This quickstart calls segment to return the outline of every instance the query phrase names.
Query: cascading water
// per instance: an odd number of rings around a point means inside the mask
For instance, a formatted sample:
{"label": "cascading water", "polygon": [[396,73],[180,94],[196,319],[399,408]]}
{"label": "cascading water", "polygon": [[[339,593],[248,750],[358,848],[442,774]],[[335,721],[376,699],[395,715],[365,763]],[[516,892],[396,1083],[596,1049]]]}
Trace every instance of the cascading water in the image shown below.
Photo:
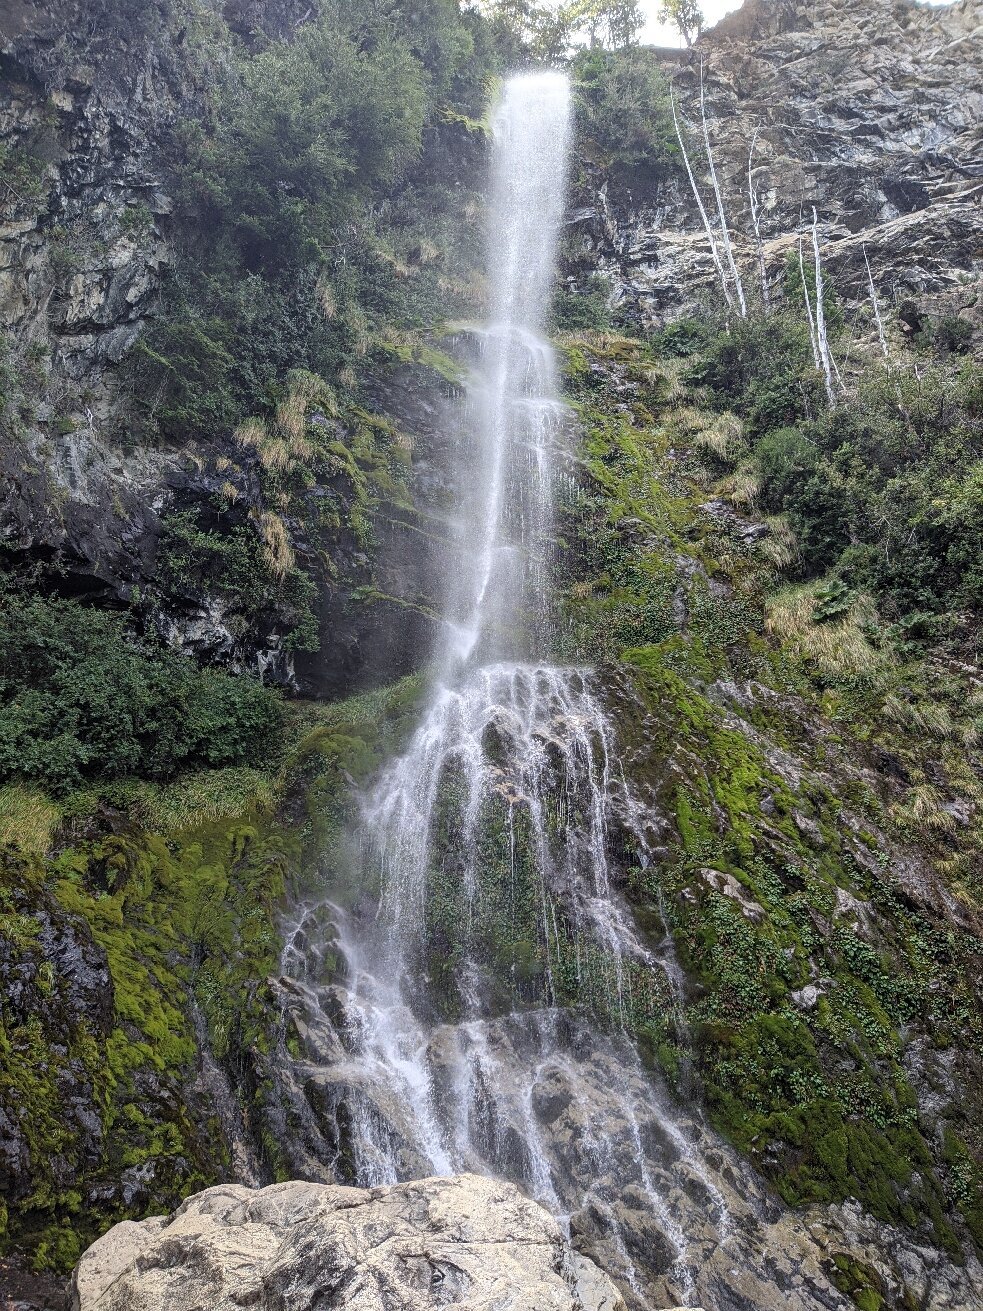
{"label": "cascading water", "polygon": [[[691,1302],[695,1268],[719,1242],[727,1211],[691,1140],[671,1118],[626,1035],[637,1018],[672,1012],[677,988],[668,938],[660,955],[644,945],[612,884],[612,854],[621,833],[644,849],[644,824],[619,767],[614,732],[595,692],[591,671],[549,664],[551,551],[554,482],[568,460],[552,350],[542,334],[564,204],[571,115],[568,81],[558,73],[535,73],[508,80],[495,113],[489,249],[491,323],[480,333],[459,471],[461,552],[444,597],[447,632],[427,708],[406,752],[384,771],[362,806],[363,885],[374,890],[373,914],[332,905],[303,908],[288,939],[283,968],[292,980],[287,1004],[303,1017],[304,1056],[293,1060],[293,1079],[304,1091],[301,1126],[314,1175],[319,1168],[367,1186],[425,1174],[473,1170],[506,1174],[588,1237],[637,1305],[653,1293]],[[696,1196],[712,1223],[703,1249],[683,1229],[687,1197]],[[634,1213],[632,1252],[622,1228],[627,1213]]]}

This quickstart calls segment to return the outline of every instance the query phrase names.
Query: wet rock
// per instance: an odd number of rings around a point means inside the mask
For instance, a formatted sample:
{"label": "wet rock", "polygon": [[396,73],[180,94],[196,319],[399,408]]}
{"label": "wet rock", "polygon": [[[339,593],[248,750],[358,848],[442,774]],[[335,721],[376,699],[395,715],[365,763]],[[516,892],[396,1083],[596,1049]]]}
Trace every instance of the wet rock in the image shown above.
{"label": "wet rock", "polygon": [[[839,295],[854,306],[869,305],[865,252],[883,305],[910,298],[909,333],[938,313],[957,313],[978,326],[983,322],[979,277],[983,212],[979,204],[978,124],[983,113],[983,56],[979,4],[972,0],[932,8],[901,0],[872,0],[861,7],[847,0],[747,0],[742,7],[705,34],[692,51],[653,54],[673,79],[682,120],[693,144],[698,140],[700,80],[703,71],[710,135],[745,289],[757,295],[758,274],[748,194],[749,145],[757,132],[752,169],[771,296],[780,298],[786,257],[794,251],[802,214],[817,208],[826,266]],[[598,172],[593,186],[583,188],[571,221],[580,269],[606,273],[620,314],[637,323],[658,325],[722,301],[708,243],[683,169],[647,166],[622,179]]]}
{"label": "wet rock", "polygon": [[84,1254],[73,1276],[73,1311],[230,1311],[243,1305],[309,1311],[328,1305],[379,1311],[398,1306],[408,1311],[457,1303],[500,1311],[625,1311],[625,1303],[609,1279],[589,1259],[568,1250],[557,1222],[510,1184],[465,1174],[367,1190],[294,1182],[253,1191],[241,1186],[218,1186],[188,1199],[171,1216],[116,1225]]}
{"label": "wet rock", "polygon": [[706,885],[737,903],[742,915],[754,923],[760,922],[764,916],[764,909],[734,877],[729,873],[709,868],[703,868],[698,871],[698,876]]}

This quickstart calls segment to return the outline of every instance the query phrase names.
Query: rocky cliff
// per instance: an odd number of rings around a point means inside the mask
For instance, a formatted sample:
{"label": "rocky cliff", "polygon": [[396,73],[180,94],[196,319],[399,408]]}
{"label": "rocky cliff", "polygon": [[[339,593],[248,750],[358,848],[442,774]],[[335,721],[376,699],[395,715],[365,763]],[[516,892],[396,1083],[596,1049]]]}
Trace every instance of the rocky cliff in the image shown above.
{"label": "rocky cliff", "polygon": [[[291,506],[286,525],[294,554],[317,588],[310,616],[321,649],[313,660],[297,647],[298,604],[290,589],[271,585],[251,609],[212,579],[174,578],[168,522],[189,514],[205,532],[245,531],[261,540],[263,515],[271,512],[258,467],[221,427],[190,440],[147,431],[155,401],[133,348],[163,313],[185,235],[173,216],[187,125],[207,117],[210,90],[228,57],[229,32],[280,34],[305,14],[204,10],[197,18],[163,5],[131,24],[125,6],[37,6],[24,2],[9,8],[0,28],[4,62],[0,132],[7,165],[0,244],[0,318],[9,333],[0,533],[12,565],[40,568],[49,588],[131,610],[137,624],[203,659],[258,672],[288,687],[328,692],[407,668],[432,635],[430,545],[443,539],[433,418],[454,378],[415,366],[402,380],[377,369],[367,403],[418,452],[407,490],[377,499],[373,553],[347,525],[324,534],[317,503]],[[879,0],[875,7],[829,3],[817,8],[787,0],[778,5],[749,3],[683,56],[648,55],[672,80],[698,181],[713,211],[700,138],[699,89],[702,66],[710,137],[746,294],[760,299],[749,190],[756,196],[769,294],[780,299],[786,259],[815,206],[829,277],[844,300],[859,305],[868,294],[865,255],[883,308],[911,302],[892,330],[902,337],[943,316],[979,317],[981,121],[980,10],[973,0],[938,9]],[[627,322],[655,325],[718,305],[722,294],[686,176],[677,163],[605,173],[590,168],[570,226],[569,275],[575,286],[600,270],[608,278],[617,313]],[[339,498],[350,510],[358,494],[339,483]]]}
{"label": "rocky cliff", "polygon": [[[699,100],[702,70],[708,132],[740,270],[748,295],[760,302],[761,294],[750,194],[754,193],[771,298],[780,297],[785,263],[816,209],[824,257],[839,293],[856,306],[869,298],[865,251],[878,297],[885,307],[915,300],[927,316],[962,312],[975,322],[980,320],[979,280],[983,234],[983,12],[977,0],[936,7],[884,0],[862,5],[836,0],[818,5],[791,0],[750,0],[684,53],[651,56],[671,80],[679,106],[683,135],[714,226],[719,226],[705,158]],[[661,172],[641,167],[630,176],[604,181],[575,217],[574,251],[611,278],[616,302],[628,320],[657,325],[723,302],[705,233],[684,171],[676,167]],[[901,330],[915,329],[918,309]]]}
{"label": "rocky cliff", "polygon": [[[760,299],[747,184],[749,145],[769,292],[789,313],[729,317],[679,157],[582,163],[564,270],[576,301],[600,270],[613,292],[602,330],[561,337],[580,443],[561,508],[559,660],[595,664],[625,770],[650,814],[644,862],[623,813],[607,817],[614,898],[632,932],[629,1015],[616,1018],[574,950],[578,890],[558,883],[553,927],[538,931],[538,888],[510,915],[487,899],[502,976],[474,1033],[476,1114],[506,1173],[531,1178],[529,1135],[549,1141],[540,1158],[577,1198],[571,1245],[614,1275],[631,1306],[677,1301],[676,1234],[720,1311],[791,1306],[817,1311],[966,1311],[979,1305],[983,1218],[980,1041],[983,678],[978,640],[980,404],[971,351],[979,345],[981,8],[750,2],[688,53],[640,52],[672,81],[699,184],[710,197],[698,126],[701,58],[711,141],[748,301]],[[352,886],[346,832],[362,786],[405,740],[421,699],[417,669],[433,638],[436,560],[447,552],[447,450],[468,418],[459,381],[475,344],[464,331],[440,337],[425,278],[456,304],[481,293],[418,219],[444,213],[471,229],[484,131],[457,100],[434,114],[418,169],[370,212],[383,237],[360,295],[407,294],[392,323],[345,316],[306,266],[281,286],[253,268],[235,271],[232,325],[198,303],[178,322],[180,282],[208,234],[177,213],[195,132],[214,133],[213,89],[230,59],[293,49],[309,6],[83,3],[8,5],[0,19],[0,135],[5,153],[0,310],[11,347],[2,369],[0,532],[11,577],[125,615],[128,634],[157,634],[188,655],[341,701],[295,705],[263,761],[160,779],[114,777],[52,797],[15,779],[2,790],[0,1142],[5,1296],[56,1307],[80,1248],[121,1219],[78,1268],[79,1307],[233,1302],[267,1282],[278,1307],[295,1287],[368,1306],[494,1298],[495,1281],[514,1281],[524,1305],[616,1308],[605,1280],[578,1294],[569,1272],[590,1273],[542,1212],[504,1185],[472,1180],[354,1193],[333,1183],[351,1177],[351,1079],[338,1022],[346,979],[332,924],[376,916],[373,888]],[[787,260],[813,207],[840,319],[835,344],[851,394],[827,411]],[[431,1065],[439,1077],[461,1059],[450,978],[463,911],[447,876],[427,931],[438,1014]],[[257,408],[162,422],[162,392],[190,377],[200,393],[238,371],[247,350],[260,358]],[[528,1103],[513,1095],[534,1048],[553,936],[564,941],[563,1045]],[[330,337],[334,372],[319,381],[292,356],[318,333]],[[893,352],[882,372],[866,283],[865,248]],[[940,360],[927,329],[954,316],[967,330]],[[500,840],[482,872],[516,891]],[[501,1089],[481,1087],[487,1051],[498,1061]],[[360,251],[354,236],[339,260],[338,287]],[[295,318],[262,318],[275,291]]]}
{"label": "rocky cliff", "polygon": [[[233,438],[234,422],[162,432],[155,416],[169,378],[207,383],[209,368],[232,369],[231,356],[197,362],[193,340],[167,364],[147,344],[147,330],[170,320],[176,278],[187,275],[187,250],[202,238],[175,217],[176,196],[189,166],[186,138],[206,124],[235,49],[262,49],[310,18],[304,7],[104,3],[34,4],[24,0],[0,15],[0,147],[6,173],[0,198],[0,324],[5,330],[0,467],[0,536],[6,569],[36,571],[45,589],[130,612],[134,626],[201,660],[255,673],[288,689],[329,692],[407,670],[429,633],[427,543],[442,527],[426,510],[435,493],[424,457],[443,394],[454,387],[453,365],[443,356],[438,370],[386,359],[364,370],[357,411],[315,420],[314,433],[366,449],[365,412],[376,415],[361,475],[390,462],[389,448],[417,446],[421,480],[411,495],[399,470],[371,500],[376,522],[359,530],[352,525],[364,502],[357,471],[321,468],[318,488],[290,507],[279,533],[313,586],[258,571],[247,596],[231,593],[221,569],[174,567],[171,524],[191,522],[214,540],[236,536],[264,550],[263,524],[284,511],[263,486],[263,461]],[[312,282],[300,313],[318,314]],[[378,536],[379,550],[365,550],[369,531]],[[309,633],[297,644],[298,621]]]}

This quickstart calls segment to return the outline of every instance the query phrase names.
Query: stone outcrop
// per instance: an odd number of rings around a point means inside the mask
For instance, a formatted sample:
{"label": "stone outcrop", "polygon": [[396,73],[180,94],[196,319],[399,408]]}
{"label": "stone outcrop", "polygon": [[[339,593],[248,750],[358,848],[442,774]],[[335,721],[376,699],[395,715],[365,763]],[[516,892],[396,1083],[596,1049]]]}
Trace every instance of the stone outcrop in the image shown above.
{"label": "stone outcrop", "polygon": [[[975,0],[935,8],[908,0],[819,0],[750,0],[709,32],[689,54],[649,52],[672,80],[693,165],[709,212],[715,210],[702,150],[699,102],[702,63],[709,132],[739,266],[748,295],[760,295],[748,186],[749,147],[756,133],[752,172],[771,293],[780,296],[785,264],[815,206],[828,273],[843,299],[858,305],[869,296],[864,250],[884,307],[915,298],[923,314],[961,313],[977,323],[981,314],[979,278],[983,261],[983,6]],[[621,311],[637,321],[660,324],[724,301],[699,216],[682,166],[645,166],[621,181],[602,178],[577,219],[579,257],[610,277]]]}
{"label": "stone outcrop", "polygon": [[293,1182],[254,1191],[240,1186],[216,1186],[186,1200],[172,1216],[116,1225],[84,1254],[73,1276],[73,1311],[231,1311],[244,1305],[279,1311],[309,1311],[330,1306],[372,1311],[410,1310],[458,1304],[480,1311],[624,1311],[625,1304],[610,1280],[590,1261],[568,1249],[557,1222],[510,1184],[468,1175],[365,1190]]}

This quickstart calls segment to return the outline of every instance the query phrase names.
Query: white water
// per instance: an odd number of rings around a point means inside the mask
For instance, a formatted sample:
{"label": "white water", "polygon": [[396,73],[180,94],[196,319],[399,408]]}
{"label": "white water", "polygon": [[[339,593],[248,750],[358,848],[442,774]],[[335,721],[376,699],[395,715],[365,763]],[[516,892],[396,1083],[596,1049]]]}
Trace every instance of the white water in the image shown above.
{"label": "white water", "polygon": [[[726,1208],[685,1133],[673,1122],[625,1034],[635,1004],[631,979],[662,975],[667,1007],[675,1005],[680,981],[668,937],[656,955],[642,943],[615,886],[613,824],[644,856],[644,821],[621,772],[614,733],[587,670],[548,664],[554,484],[568,463],[553,351],[542,335],[564,202],[571,119],[569,83],[558,73],[537,73],[508,80],[495,113],[489,236],[491,315],[468,394],[468,434],[459,467],[463,562],[446,582],[447,636],[428,706],[405,754],[392,762],[364,800],[361,831],[366,876],[378,890],[373,915],[332,906],[302,909],[283,958],[304,1020],[305,1057],[298,1067],[309,1105],[302,1117],[314,1154],[355,1183],[373,1185],[419,1175],[474,1170],[511,1176],[559,1216],[591,1224],[607,1244],[610,1267],[643,1306],[653,1285],[690,1304],[697,1288],[681,1216],[683,1188],[697,1193],[709,1218],[725,1223]],[[630,1252],[619,1217],[628,1205],[645,1213],[664,1241],[661,1258]],[[327,919],[339,964],[326,972],[312,947]],[[661,1145],[654,1162],[646,1142],[657,1137]]]}

